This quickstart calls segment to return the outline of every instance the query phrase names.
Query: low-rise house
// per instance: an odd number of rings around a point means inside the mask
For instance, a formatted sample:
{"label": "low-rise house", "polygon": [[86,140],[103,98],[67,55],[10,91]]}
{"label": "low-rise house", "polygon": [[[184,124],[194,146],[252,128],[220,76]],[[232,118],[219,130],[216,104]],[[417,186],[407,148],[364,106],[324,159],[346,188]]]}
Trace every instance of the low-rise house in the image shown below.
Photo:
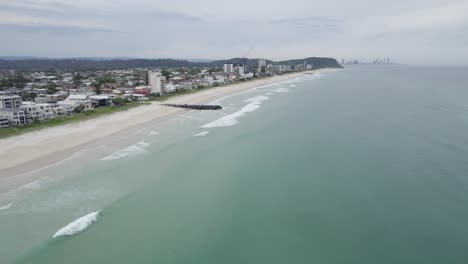
{"label": "low-rise house", "polygon": [[47,103],[48,101],[48,97],[47,99],[46,95],[40,95],[34,98],[34,100],[35,103]]}
{"label": "low-rise house", "polygon": [[58,105],[66,107],[65,105],[71,105],[74,109],[79,106],[83,106],[84,110],[89,110],[93,109],[93,105],[91,100],[89,100],[89,95],[85,94],[72,94],[74,95],[69,95],[66,100],[57,102]]}
{"label": "low-rise house", "polygon": [[115,96],[111,94],[106,95],[100,94],[102,95],[95,95],[89,96],[89,98],[93,103],[94,106],[104,106],[109,105],[116,96]]}
{"label": "low-rise house", "polygon": [[57,92],[59,93],[51,94],[47,94],[46,97],[48,103],[57,103],[59,101],[65,100],[68,96],[69,95],[65,92]]}
{"label": "low-rise house", "polygon": [[68,104],[64,104],[60,105],[57,103],[56,104],[52,104],[52,108],[56,116],[63,116],[68,115],[72,113],[73,113],[74,109],[73,105]]}
{"label": "low-rise house", "polygon": [[125,94],[123,97],[129,100],[141,101],[145,101],[149,99],[147,96],[140,94]]}
{"label": "low-rise house", "polygon": [[176,89],[175,85],[171,82],[170,83],[166,83],[164,88],[164,92],[167,93],[173,93],[177,90]]}
{"label": "low-rise house", "polygon": [[151,87],[147,86],[139,86],[135,87],[133,94],[134,92],[134,94],[138,94],[146,96],[149,96],[151,93]]}
{"label": "low-rise house", "polygon": [[1,108],[0,111],[0,117],[6,117],[11,125],[14,126],[20,125],[24,125],[28,123],[28,120],[26,114],[24,110],[19,108]]}

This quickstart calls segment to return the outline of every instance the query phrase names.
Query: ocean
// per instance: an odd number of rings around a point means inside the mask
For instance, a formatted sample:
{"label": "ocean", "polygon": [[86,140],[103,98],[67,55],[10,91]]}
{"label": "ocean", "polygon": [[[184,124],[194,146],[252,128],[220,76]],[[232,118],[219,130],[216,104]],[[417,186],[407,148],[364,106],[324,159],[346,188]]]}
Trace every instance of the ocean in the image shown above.
{"label": "ocean", "polygon": [[57,164],[34,172],[43,178],[0,196],[0,262],[45,264],[64,263],[270,263],[452,263],[468,264],[468,67],[452,66],[389,66],[354,66],[338,70],[325,70],[299,78],[258,88],[214,101],[224,107],[222,111],[199,112],[191,111],[164,123],[149,123],[111,138],[112,143],[85,149]]}

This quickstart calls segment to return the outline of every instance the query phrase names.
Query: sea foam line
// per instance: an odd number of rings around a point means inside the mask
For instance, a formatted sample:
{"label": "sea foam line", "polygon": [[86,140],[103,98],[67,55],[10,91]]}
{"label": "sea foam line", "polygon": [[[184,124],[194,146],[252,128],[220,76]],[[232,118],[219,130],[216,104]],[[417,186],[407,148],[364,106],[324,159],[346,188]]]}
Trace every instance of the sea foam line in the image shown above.
{"label": "sea foam line", "polygon": [[135,144],[120,150],[105,157],[99,160],[106,161],[110,161],[119,159],[123,158],[127,156],[139,154],[145,152],[144,148],[149,147],[147,146],[151,145],[143,140]]}
{"label": "sea foam line", "polygon": [[0,210],[6,210],[10,208],[13,204],[14,203],[10,203],[4,206],[0,207]]}
{"label": "sea foam line", "polygon": [[77,219],[58,230],[53,236],[53,238],[55,238],[63,236],[68,236],[76,234],[83,231],[89,227],[92,224],[97,221],[100,211],[96,211],[88,214]]}
{"label": "sea foam line", "polygon": [[208,135],[209,133],[209,131],[205,131],[194,135],[194,137],[203,137]]}
{"label": "sea foam line", "polygon": [[232,126],[236,125],[239,121],[237,119],[243,116],[247,113],[252,112],[260,108],[260,104],[264,101],[269,99],[269,97],[265,96],[255,96],[244,101],[247,102],[251,102],[243,107],[243,108],[236,112],[229,115],[227,115],[207,124],[206,124],[200,127],[202,128],[223,127]]}

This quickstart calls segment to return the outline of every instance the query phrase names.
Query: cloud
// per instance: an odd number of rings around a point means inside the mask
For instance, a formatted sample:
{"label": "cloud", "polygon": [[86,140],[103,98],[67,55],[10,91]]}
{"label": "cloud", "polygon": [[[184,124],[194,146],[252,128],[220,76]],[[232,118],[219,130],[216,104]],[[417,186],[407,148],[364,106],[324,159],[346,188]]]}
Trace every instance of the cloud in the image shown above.
{"label": "cloud", "polygon": [[[318,55],[351,58],[359,56],[375,56],[396,57],[405,62],[416,62],[421,58],[429,57],[436,61],[441,59],[434,54],[442,54],[454,61],[468,60],[468,15],[468,5],[467,1],[443,0],[397,0],[385,2],[370,0],[356,0],[352,1],[336,0],[321,1],[315,0],[298,0],[280,1],[260,0],[256,1],[244,0],[233,1],[203,0],[194,1],[184,0],[142,0],[124,1],[82,0],[73,2],[62,0],[17,0],[0,3],[0,34],[12,36],[7,41],[0,43],[0,55],[27,55],[61,57],[81,55],[91,56],[175,57],[222,58],[240,56],[253,45],[252,56],[276,59]],[[52,39],[61,46],[51,48],[48,39]],[[26,39],[35,45],[22,45]],[[79,40],[86,35],[86,41]]]}

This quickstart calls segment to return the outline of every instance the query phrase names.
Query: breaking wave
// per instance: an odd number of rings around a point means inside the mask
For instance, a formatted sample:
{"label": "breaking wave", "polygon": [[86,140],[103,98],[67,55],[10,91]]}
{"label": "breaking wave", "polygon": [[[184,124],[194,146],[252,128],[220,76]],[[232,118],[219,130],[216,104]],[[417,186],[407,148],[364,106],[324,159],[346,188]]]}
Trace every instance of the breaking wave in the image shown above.
{"label": "breaking wave", "polygon": [[145,151],[144,148],[148,147],[150,144],[144,141],[140,141],[140,142],[118,151],[106,157],[101,159],[101,160],[106,161],[108,161],[120,159],[125,157],[134,155],[142,153]]}
{"label": "breaking wave", "polygon": [[209,133],[209,131],[205,131],[194,135],[194,137],[203,137],[208,135]]}
{"label": "breaking wave", "polygon": [[273,90],[277,93],[283,93],[290,92],[290,89],[283,88],[280,88]]}
{"label": "breaking wave", "polygon": [[75,220],[64,227],[58,230],[53,236],[53,238],[55,238],[63,236],[68,236],[76,234],[83,231],[89,227],[92,224],[97,221],[98,216],[100,212],[101,211],[96,211],[81,217]]}
{"label": "breaking wave", "polygon": [[155,131],[151,131],[146,135],[150,136],[154,136],[159,134],[159,133]]}
{"label": "breaking wave", "polygon": [[12,208],[10,207],[14,204],[12,203],[10,203],[4,206],[0,207],[0,210],[6,210],[10,208]]}
{"label": "breaking wave", "polygon": [[238,121],[237,119],[243,116],[247,113],[252,112],[260,108],[260,104],[264,101],[269,99],[269,97],[265,96],[255,96],[244,101],[250,103],[246,105],[243,108],[236,112],[225,116],[214,121],[210,123],[204,125],[200,128],[224,127],[237,125]]}
{"label": "breaking wave", "polygon": [[270,97],[261,95],[259,96],[253,97],[246,100],[243,102],[254,103],[261,102],[265,101],[269,99],[269,98]]}

